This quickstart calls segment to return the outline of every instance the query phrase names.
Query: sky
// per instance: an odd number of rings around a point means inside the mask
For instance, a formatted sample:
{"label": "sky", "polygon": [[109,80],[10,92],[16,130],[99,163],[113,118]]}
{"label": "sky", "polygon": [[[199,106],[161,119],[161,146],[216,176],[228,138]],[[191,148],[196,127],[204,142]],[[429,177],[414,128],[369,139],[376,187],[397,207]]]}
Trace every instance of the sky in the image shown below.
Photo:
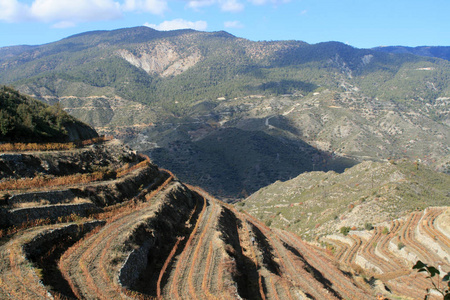
{"label": "sky", "polygon": [[339,41],[358,48],[370,48],[378,46],[450,46],[450,0],[214,0],[0,0],[0,47],[18,45],[38,45],[53,42],[74,34],[95,30],[110,30],[138,26],[148,26],[158,30],[170,30],[186,28],[209,32],[224,30],[236,36],[254,41],[299,40],[312,44],[329,41]]}

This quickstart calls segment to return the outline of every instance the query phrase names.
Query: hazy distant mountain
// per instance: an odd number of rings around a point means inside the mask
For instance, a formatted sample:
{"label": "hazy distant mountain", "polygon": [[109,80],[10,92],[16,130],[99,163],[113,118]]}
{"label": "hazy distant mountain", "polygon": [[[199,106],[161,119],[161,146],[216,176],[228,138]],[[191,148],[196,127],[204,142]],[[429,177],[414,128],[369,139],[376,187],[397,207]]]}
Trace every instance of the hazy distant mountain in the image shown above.
{"label": "hazy distant mountain", "polygon": [[421,56],[440,58],[446,60],[450,60],[450,46],[422,46],[416,47],[394,46],[385,46],[383,47],[379,47],[373,48],[373,50],[385,52],[389,53],[406,54],[411,54]]}
{"label": "hazy distant mountain", "polygon": [[[176,166],[176,172],[186,182],[200,181],[218,194],[235,196],[249,193],[278,179],[284,180],[310,170],[340,170],[364,159],[381,160],[404,157],[421,160],[442,170],[448,169],[450,136],[450,62],[437,58],[384,52],[371,49],[359,49],[337,42],[330,42],[311,45],[300,41],[255,42],[236,37],[226,32],[200,32],[192,30],[161,32],[145,27],[137,27],[110,31],[87,32],[45,45],[0,48],[0,83],[12,85],[21,91],[49,103],[60,102],[67,112],[95,126],[99,132],[113,134],[150,155],[160,166]],[[229,153],[221,153],[213,149],[218,144],[235,144],[246,139],[256,142],[240,143],[238,147],[225,147]],[[279,167],[291,160],[295,150],[301,158],[287,171]],[[224,157],[236,162],[238,149],[242,155],[239,159],[244,164],[226,163],[220,168],[215,168],[215,162],[225,162]],[[224,178],[230,186],[224,186]],[[230,184],[239,181],[239,185]]]}

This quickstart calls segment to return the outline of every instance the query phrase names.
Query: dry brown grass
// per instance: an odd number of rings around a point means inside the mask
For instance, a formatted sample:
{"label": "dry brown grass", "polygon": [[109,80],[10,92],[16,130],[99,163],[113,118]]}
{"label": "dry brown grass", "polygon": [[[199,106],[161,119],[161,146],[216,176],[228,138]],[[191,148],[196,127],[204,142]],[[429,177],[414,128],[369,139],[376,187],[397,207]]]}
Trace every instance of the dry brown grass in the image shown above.
{"label": "dry brown grass", "polygon": [[84,184],[96,181],[104,180],[107,175],[106,172],[97,171],[97,172],[82,174],[78,174],[63,176],[56,177],[46,176],[37,176],[33,178],[29,178],[13,179],[0,182],[0,191],[11,190],[26,190],[36,188],[40,188],[60,186],[70,185],[77,184]]}
{"label": "dry brown grass", "polygon": [[117,177],[119,178],[124,176],[136,170],[150,166],[150,162],[147,160],[146,160],[139,163],[132,166],[131,166],[128,164],[118,170],[117,171]]}
{"label": "dry brown grass", "polygon": [[114,139],[112,136],[101,136],[96,138],[81,141],[62,143],[6,143],[0,144],[0,152],[11,152],[34,151],[53,151],[70,150],[81,147],[104,142]]}
{"label": "dry brown grass", "polygon": [[184,238],[185,237],[179,237],[178,236],[177,241],[168,256],[160,272],[157,283],[157,299],[162,299],[161,296],[161,284],[162,278],[168,266],[176,252],[178,248],[179,244]]}
{"label": "dry brown grass", "polygon": [[53,151],[70,150],[76,148],[76,144],[72,142],[68,143],[13,143],[8,143],[0,144],[0,152],[12,152],[33,151]]}

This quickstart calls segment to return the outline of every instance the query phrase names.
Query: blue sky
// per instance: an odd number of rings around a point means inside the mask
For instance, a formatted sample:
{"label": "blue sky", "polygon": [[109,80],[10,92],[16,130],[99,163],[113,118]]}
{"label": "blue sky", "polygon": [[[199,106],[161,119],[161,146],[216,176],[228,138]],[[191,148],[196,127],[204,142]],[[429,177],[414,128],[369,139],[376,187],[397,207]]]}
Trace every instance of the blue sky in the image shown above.
{"label": "blue sky", "polygon": [[414,46],[450,46],[450,0],[274,0],[0,0],[0,47],[25,44],[34,45],[52,42],[77,33],[94,30],[106,30],[145,25],[161,30],[188,28],[204,31],[213,31],[224,30],[237,36],[255,41],[262,40],[300,40],[310,43],[330,41],[340,41],[359,48],[393,45]]}

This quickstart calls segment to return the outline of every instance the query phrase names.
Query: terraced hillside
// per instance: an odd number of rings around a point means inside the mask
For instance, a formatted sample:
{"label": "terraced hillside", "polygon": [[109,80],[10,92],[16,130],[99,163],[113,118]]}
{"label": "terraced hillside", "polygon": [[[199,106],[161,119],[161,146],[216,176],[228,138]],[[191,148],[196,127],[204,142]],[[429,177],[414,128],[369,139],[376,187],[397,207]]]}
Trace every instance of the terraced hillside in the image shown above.
{"label": "terraced hillside", "polygon": [[291,231],[312,242],[337,263],[342,270],[362,275],[383,294],[388,291],[397,296],[415,299],[423,299],[427,288],[431,288],[429,280],[411,268],[419,260],[439,268],[444,274],[450,271],[450,201],[450,175],[434,172],[421,164],[404,161],[391,161],[386,163],[364,162],[353,167],[340,174],[332,172],[311,172],[285,182],[278,182],[255,193],[244,201],[236,204],[237,208],[244,210],[263,221],[267,226]]}
{"label": "terraced hillside", "polygon": [[302,174],[295,178],[283,182],[279,181],[262,189],[236,205],[262,221],[275,227],[292,231],[308,240],[314,240],[318,236],[338,233],[342,227],[363,229],[372,225],[388,222],[407,215],[417,209],[422,210],[431,206],[447,206],[450,202],[450,176],[430,169],[420,163],[405,160],[393,161],[387,162],[363,162],[351,168],[340,174],[333,172],[311,172]]}
{"label": "terraced hillside", "polygon": [[430,282],[411,268],[417,260],[426,261],[430,264],[438,267],[442,273],[450,272],[450,207],[431,207],[421,211],[416,211],[401,219],[394,220],[387,226],[377,226],[369,232],[365,231],[351,231],[347,236],[337,235],[328,235],[321,240],[326,243],[333,253],[332,257],[338,260],[342,267],[347,267],[383,281],[387,288],[395,294],[420,299],[424,298],[426,289],[430,287]]}
{"label": "terraced hillside", "polygon": [[[168,171],[159,169],[146,158],[136,155],[114,139],[72,150],[1,154],[2,169],[7,169],[9,159],[15,158],[21,178],[17,179],[6,171],[2,174],[2,208],[3,220],[0,244],[0,298],[5,299],[148,299],[152,298],[169,299],[241,298],[248,299],[348,299],[356,296],[360,299],[372,299],[374,295],[371,288],[339,270],[332,261],[293,235],[280,231],[273,231],[249,215],[237,211],[232,207],[217,200],[199,188],[182,184]],[[107,177],[92,176],[97,168],[108,168]],[[38,177],[44,178],[40,186],[33,185],[28,181]],[[83,165],[80,157],[89,158],[90,169]],[[22,179],[21,185],[11,184]],[[85,181],[76,181],[81,176]],[[33,169],[38,175],[31,174]]]}

